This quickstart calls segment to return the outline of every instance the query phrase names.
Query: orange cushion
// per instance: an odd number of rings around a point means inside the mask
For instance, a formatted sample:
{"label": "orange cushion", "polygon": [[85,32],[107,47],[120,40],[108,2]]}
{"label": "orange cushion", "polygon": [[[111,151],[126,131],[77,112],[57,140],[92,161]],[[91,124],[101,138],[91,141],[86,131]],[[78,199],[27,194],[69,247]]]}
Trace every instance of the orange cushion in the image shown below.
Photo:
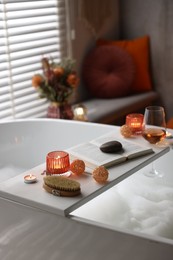
{"label": "orange cushion", "polygon": [[173,129],[173,118],[172,118],[168,121],[167,126],[167,128],[169,128]]}
{"label": "orange cushion", "polygon": [[149,65],[149,39],[148,35],[143,37],[132,40],[120,40],[114,41],[101,39],[97,40],[97,45],[115,45],[120,47],[126,50],[132,57],[134,61],[135,65],[136,72],[133,83],[132,83],[131,87],[132,93],[137,93],[146,92],[152,90],[152,85],[150,76]]}

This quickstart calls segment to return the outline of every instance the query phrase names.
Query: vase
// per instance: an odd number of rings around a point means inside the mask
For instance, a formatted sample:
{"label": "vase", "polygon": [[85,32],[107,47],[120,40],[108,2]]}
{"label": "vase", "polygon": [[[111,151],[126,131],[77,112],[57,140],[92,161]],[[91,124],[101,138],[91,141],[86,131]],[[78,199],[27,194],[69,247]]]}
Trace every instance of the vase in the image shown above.
{"label": "vase", "polygon": [[54,102],[52,103],[48,106],[47,115],[48,118],[63,119],[67,119],[72,120],[74,115],[73,114],[72,106],[68,103],[58,103]]}

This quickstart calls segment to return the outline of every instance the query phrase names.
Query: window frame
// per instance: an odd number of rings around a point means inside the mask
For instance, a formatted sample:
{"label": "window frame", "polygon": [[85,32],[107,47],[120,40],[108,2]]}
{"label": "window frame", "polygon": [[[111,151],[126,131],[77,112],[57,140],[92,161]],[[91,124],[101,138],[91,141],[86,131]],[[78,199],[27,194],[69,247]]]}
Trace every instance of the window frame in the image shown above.
{"label": "window frame", "polygon": [[[47,107],[49,103],[46,99],[40,99],[32,84],[32,77],[34,74],[41,73],[41,59],[43,56],[52,57],[58,62],[64,57],[71,57],[70,22],[68,0],[29,0],[1,0],[0,5],[0,20],[4,23],[0,28],[1,47],[0,54],[0,119],[17,119],[22,118],[45,117],[46,115]],[[25,9],[30,5],[31,7],[31,12]],[[28,17],[26,18],[26,12]],[[55,15],[57,15],[56,20]],[[20,41],[20,36],[22,37]]]}

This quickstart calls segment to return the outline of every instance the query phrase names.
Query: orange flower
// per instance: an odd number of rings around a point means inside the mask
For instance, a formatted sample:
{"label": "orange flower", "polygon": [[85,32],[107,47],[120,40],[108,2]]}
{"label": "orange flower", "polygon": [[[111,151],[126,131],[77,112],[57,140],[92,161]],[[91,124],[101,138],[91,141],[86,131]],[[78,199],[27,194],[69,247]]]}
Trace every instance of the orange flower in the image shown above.
{"label": "orange flower", "polygon": [[70,86],[75,87],[77,87],[79,83],[79,79],[76,75],[76,73],[72,73],[70,74],[69,74],[67,78],[67,82]]}
{"label": "orange flower", "polygon": [[38,75],[34,75],[32,78],[32,84],[35,88],[39,87],[41,83],[43,80],[42,76]]}
{"label": "orange flower", "polygon": [[79,83],[79,79],[77,75],[76,71],[73,70],[74,65],[74,61],[68,58],[63,59],[61,62],[57,63],[54,62],[52,58],[51,58],[50,62],[48,58],[42,58],[41,61],[43,74],[39,73],[34,75],[32,78],[32,84],[38,92],[41,99],[42,98],[46,98],[52,102],[56,102],[61,103],[68,101],[68,100],[75,90]]}
{"label": "orange flower", "polygon": [[53,70],[54,74],[59,78],[60,77],[64,74],[64,69],[61,67],[55,67]]}

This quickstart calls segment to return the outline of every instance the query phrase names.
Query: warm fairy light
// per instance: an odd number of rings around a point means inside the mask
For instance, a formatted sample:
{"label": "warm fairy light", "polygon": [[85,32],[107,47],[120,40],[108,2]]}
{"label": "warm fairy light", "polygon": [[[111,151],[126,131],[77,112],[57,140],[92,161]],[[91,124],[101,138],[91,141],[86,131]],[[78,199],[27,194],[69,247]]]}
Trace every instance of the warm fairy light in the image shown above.
{"label": "warm fairy light", "polygon": [[126,116],[126,125],[128,125],[131,129],[134,135],[135,134],[141,134],[142,130],[143,118],[143,114],[133,113],[134,114],[130,114]]}
{"label": "warm fairy light", "polygon": [[69,154],[67,152],[61,151],[55,151],[48,153],[46,159],[46,173],[49,174],[60,174],[64,173],[68,171],[70,167]]}

